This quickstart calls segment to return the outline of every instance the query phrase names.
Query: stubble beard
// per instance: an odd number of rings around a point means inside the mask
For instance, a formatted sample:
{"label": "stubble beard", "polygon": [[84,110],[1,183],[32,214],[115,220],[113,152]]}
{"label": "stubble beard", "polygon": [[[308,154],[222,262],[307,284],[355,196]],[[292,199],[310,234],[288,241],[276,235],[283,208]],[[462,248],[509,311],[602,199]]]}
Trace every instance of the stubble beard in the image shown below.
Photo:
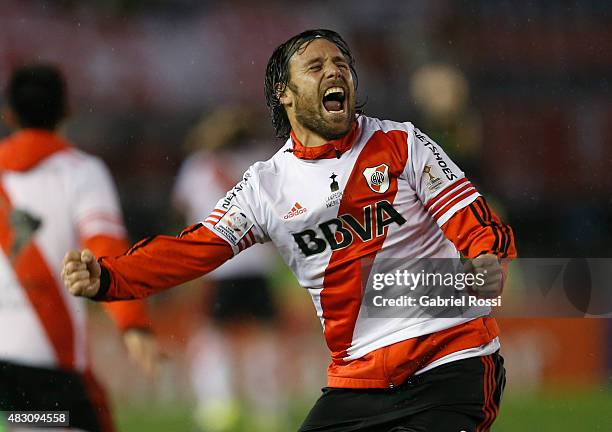
{"label": "stubble beard", "polygon": [[319,100],[310,101],[303,98],[298,98],[295,104],[295,116],[297,121],[304,127],[322,137],[328,141],[339,139],[346,135],[352,129],[352,122],[355,116],[355,108],[354,103],[347,103],[348,115],[341,121],[335,122],[324,117],[323,109]]}

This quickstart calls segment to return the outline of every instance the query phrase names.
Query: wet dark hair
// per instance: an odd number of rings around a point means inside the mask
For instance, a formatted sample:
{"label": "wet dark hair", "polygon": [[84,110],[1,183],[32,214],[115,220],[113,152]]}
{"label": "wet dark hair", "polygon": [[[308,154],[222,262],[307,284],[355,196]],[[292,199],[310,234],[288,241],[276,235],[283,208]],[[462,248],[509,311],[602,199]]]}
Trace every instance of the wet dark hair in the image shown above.
{"label": "wet dark hair", "polygon": [[43,64],[33,64],[20,67],[12,72],[6,91],[8,103],[15,114],[20,127],[27,128],[36,128],[54,130],[67,113],[66,100],[66,87],[63,75],[55,66]]}
{"label": "wet dark hair", "polygon": [[357,87],[358,79],[354,66],[354,59],[348,45],[339,34],[331,30],[319,29],[305,31],[291,38],[276,48],[270,58],[267,65],[264,88],[265,91],[266,103],[269,108],[275,133],[278,138],[286,139],[290,136],[291,126],[284,107],[281,103],[278,94],[283,92],[289,81],[289,60],[298,49],[304,45],[315,39],[323,38],[335,44],[344,56],[351,70],[355,84],[355,91]]}

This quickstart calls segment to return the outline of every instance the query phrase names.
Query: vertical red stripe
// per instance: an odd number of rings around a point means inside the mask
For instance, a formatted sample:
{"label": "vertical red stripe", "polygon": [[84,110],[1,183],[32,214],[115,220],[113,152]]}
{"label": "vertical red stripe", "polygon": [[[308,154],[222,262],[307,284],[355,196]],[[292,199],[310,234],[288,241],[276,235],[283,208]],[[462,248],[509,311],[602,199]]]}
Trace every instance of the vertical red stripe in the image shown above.
{"label": "vertical red stripe", "polygon": [[75,346],[72,320],[59,287],[42,255],[33,241],[29,242],[15,257],[11,257],[11,245],[13,233],[10,221],[11,204],[8,196],[0,183],[0,186],[0,228],[0,240],[2,249],[11,262],[18,280],[25,292],[38,317],[55,352],[59,367],[70,369],[74,368],[74,356]]}
{"label": "vertical red stripe", "polygon": [[495,367],[494,363],[491,356],[486,356],[486,361],[490,362],[489,363],[490,369],[490,381],[489,379],[490,385],[489,394],[488,407],[491,412],[491,417],[486,425],[486,430],[490,429],[490,428],[497,416],[497,408],[494,401],[494,394],[496,386]]}
{"label": "vertical red stripe", "polygon": [[482,410],[484,414],[484,418],[481,424],[476,428],[477,432],[486,431],[485,427],[489,420],[491,415],[487,403],[488,399],[488,395],[490,387],[489,376],[489,364],[486,360],[486,357],[480,357],[484,367],[483,380],[483,401]]}
{"label": "vertical red stripe", "polygon": [[482,410],[485,414],[485,417],[483,421],[477,428],[478,432],[484,432],[489,431],[491,426],[498,415],[498,408],[494,400],[494,395],[496,387],[496,368],[491,355],[481,357],[484,366],[483,389],[483,403]]}
{"label": "vertical red stripe", "polygon": [[493,388],[491,398],[491,405],[494,411],[496,418],[499,412],[499,408],[495,400],[495,393],[497,389],[497,372],[494,361],[492,357],[493,356],[489,356],[489,359],[491,363],[493,372],[492,373]]}
{"label": "vertical red stripe", "polygon": [[[353,241],[350,246],[333,252],[325,272],[321,301],[325,326],[325,339],[335,361],[339,361],[347,355],[347,350],[351,346],[353,334],[362,299],[362,281],[367,275],[362,274],[362,259],[373,260],[377,253],[382,247],[387,234],[364,242],[353,232]],[[349,213],[363,224],[363,208],[376,202],[385,200],[393,204],[397,191],[397,179],[401,174],[407,162],[407,133],[402,131],[393,131],[386,133],[378,130],[364,146],[355,163],[345,188],[351,194],[345,194],[339,206],[338,215]],[[383,163],[389,165],[389,174],[390,185],[388,190],[382,194],[373,191],[368,185],[362,173],[367,168],[374,167]],[[371,228],[375,234],[375,227]],[[375,215],[371,218],[374,222]]]}
{"label": "vertical red stripe", "polygon": [[101,428],[100,432],[114,432],[115,428],[113,422],[109,404],[105,392],[90,370],[87,370],[82,374],[87,393],[97,416],[98,422]]}

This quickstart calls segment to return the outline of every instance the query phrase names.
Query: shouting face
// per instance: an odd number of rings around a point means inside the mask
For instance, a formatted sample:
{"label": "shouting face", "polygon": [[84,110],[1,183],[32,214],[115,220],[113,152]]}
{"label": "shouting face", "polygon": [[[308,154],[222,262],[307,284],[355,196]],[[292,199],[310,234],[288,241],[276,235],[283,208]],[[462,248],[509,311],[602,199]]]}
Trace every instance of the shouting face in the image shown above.
{"label": "shouting face", "polygon": [[337,139],[345,135],[350,131],[355,114],[355,91],[352,74],[349,65],[341,52],[335,44],[323,38],[319,38],[306,43],[291,57],[289,64],[289,81],[280,99],[285,107],[293,128],[300,127],[327,140]]}

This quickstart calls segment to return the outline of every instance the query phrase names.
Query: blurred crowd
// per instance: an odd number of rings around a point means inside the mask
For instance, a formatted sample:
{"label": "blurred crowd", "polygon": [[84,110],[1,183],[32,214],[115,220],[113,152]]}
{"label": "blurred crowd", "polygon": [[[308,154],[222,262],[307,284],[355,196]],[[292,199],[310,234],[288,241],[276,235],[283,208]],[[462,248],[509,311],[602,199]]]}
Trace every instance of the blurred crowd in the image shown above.
{"label": "blurred crowd", "polygon": [[[612,3],[604,1],[572,1],[448,0],[414,1],[388,0],[283,2],[275,0],[254,3],[246,0],[210,1],[183,0],[169,1],[73,1],[3,0],[0,4],[0,82],[4,83],[13,67],[34,60],[60,65],[69,82],[71,116],[63,132],[82,149],[101,157],[107,163],[117,183],[131,240],[157,233],[175,234],[189,221],[180,217],[172,197],[181,164],[194,151],[214,152],[216,144],[241,138],[243,149],[229,156],[216,154],[230,185],[256,154],[259,159],[272,155],[281,144],[275,139],[263,97],[264,68],[272,49],[291,35],[306,28],[332,28],[342,34],[354,50],[359,74],[359,95],[366,114],[414,123],[445,148],[516,232],[517,248],[521,257],[604,257],[610,253],[612,214],[612,99],[609,91],[612,74]],[[289,333],[304,327],[300,313],[277,312],[290,316],[284,336],[287,353],[299,350]],[[185,296],[199,304],[204,301],[190,290]],[[202,325],[198,322],[184,325],[190,332]],[[301,300],[283,299],[288,305],[303,304]],[[283,289],[294,284],[279,276]],[[192,343],[191,355],[198,357],[197,344]],[[184,347],[188,337],[172,341]],[[173,302],[163,296],[155,302]]]}
{"label": "blurred crowd", "polygon": [[[612,64],[608,49],[612,36],[612,5],[606,1],[514,2],[506,0],[337,2],[311,1],[289,6],[279,1],[266,1],[256,8],[246,0],[214,1],[28,1],[4,0],[0,6],[0,79],[5,79],[13,66],[32,59],[59,62],[69,79],[72,95],[72,117],[66,133],[84,148],[105,158],[117,178],[132,238],[169,229],[167,214],[169,194],[183,154],[180,147],[189,126],[202,115],[225,103],[246,104],[267,124],[263,95],[264,66],[273,48],[298,28],[331,27],[346,36],[356,54],[360,74],[359,93],[367,114],[412,121],[444,143],[450,153],[462,154],[465,170],[488,195],[498,196],[516,232],[521,256],[605,256],[612,235],[603,228],[610,222],[609,191],[612,180],[608,170],[612,153],[612,111],[609,80]],[[448,85],[460,87],[454,100],[435,102],[441,93],[420,88],[426,80],[456,80]],[[281,144],[273,140],[271,127],[262,127],[260,133],[271,153]],[[444,120],[436,117],[434,104],[455,104]],[[423,74],[445,68],[451,73],[424,78]]]}

